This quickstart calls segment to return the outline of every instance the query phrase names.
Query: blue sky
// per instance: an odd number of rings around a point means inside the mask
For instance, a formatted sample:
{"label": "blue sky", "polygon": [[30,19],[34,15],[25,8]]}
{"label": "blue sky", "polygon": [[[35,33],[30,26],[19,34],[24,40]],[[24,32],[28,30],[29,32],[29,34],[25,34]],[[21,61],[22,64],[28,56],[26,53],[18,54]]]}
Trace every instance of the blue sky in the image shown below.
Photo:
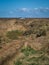
{"label": "blue sky", "polygon": [[0,0],[0,18],[8,18],[6,17],[11,18],[12,18],[15,17],[13,18],[20,17],[27,17],[40,18],[49,18],[49,0]]}

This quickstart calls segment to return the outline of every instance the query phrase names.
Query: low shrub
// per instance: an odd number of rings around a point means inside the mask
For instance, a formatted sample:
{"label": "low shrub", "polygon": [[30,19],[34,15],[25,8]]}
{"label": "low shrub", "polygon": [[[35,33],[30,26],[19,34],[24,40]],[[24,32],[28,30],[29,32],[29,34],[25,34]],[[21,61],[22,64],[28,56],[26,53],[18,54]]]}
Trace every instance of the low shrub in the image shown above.
{"label": "low shrub", "polygon": [[21,63],[19,60],[14,63],[16,65],[22,65],[22,61]]}
{"label": "low shrub", "polygon": [[27,56],[29,56],[31,54],[35,54],[37,51],[32,48],[28,46],[29,47],[23,48],[21,49],[21,53],[22,52]]}
{"label": "low shrub", "polygon": [[35,63],[29,63],[31,64],[27,64],[30,65],[40,65]]}
{"label": "low shrub", "polygon": [[18,36],[21,36],[23,32],[18,30],[13,30],[15,31],[8,31],[6,35],[8,38],[13,40],[18,39]]}
{"label": "low shrub", "polygon": [[32,34],[32,30],[27,30],[29,31],[25,31],[23,34],[24,36]]}
{"label": "low shrub", "polygon": [[46,36],[46,31],[42,29],[39,29],[36,34],[36,37],[45,36]]}

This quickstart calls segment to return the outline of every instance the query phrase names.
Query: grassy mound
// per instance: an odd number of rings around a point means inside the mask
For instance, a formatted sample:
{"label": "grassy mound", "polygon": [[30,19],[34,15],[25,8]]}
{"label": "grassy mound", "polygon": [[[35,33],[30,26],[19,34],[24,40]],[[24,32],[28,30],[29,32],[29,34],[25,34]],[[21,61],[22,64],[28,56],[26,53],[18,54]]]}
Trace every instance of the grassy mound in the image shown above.
{"label": "grassy mound", "polygon": [[23,32],[18,30],[13,30],[15,31],[8,31],[6,35],[9,39],[15,40],[19,38],[18,37],[22,35]]}

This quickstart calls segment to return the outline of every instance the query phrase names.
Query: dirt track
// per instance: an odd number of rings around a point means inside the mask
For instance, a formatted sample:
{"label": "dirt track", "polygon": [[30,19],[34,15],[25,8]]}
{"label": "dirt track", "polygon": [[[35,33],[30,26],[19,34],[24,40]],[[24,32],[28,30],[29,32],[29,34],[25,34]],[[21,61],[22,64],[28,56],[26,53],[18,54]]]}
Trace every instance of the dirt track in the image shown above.
{"label": "dirt track", "polygon": [[5,63],[3,62],[7,62],[5,61],[9,59],[17,52],[18,52],[19,49],[23,46],[23,42],[21,41],[14,41],[9,44],[3,47],[1,51],[0,49],[0,65],[3,65]]}

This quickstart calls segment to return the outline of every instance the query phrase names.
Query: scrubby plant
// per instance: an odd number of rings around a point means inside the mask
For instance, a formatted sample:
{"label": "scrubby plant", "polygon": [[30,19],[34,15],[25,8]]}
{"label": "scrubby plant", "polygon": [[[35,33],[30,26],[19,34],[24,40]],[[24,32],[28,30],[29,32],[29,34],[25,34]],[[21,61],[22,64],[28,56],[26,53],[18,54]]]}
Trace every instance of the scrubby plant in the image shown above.
{"label": "scrubby plant", "polygon": [[29,31],[25,31],[23,34],[24,36],[32,34],[32,30],[27,30]]}
{"label": "scrubby plant", "polygon": [[15,31],[8,31],[6,35],[8,38],[13,40],[18,39],[18,36],[21,36],[23,32],[18,30],[13,30]]}
{"label": "scrubby plant", "polygon": [[46,31],[42,29],[39,29],[36,34],[36,37],[45,36],[46,36]]}
{"label": "scrubby plant", "polygon": [[27,56],[31,55],[29,54],[34,54],[38,51],[35,50],[29,46],[25,47],[27,48],[22,48],[21,51],[22,52]]}
{"label": "scrubby plant", "polygon": [[27,64],[30,65],[40,65],[37,63],[29,63],[31,64]]}
{"label": "scrubby plant", "polygon": [[22,62],[18,60],[13,64],[18,65],[22,65]]}

